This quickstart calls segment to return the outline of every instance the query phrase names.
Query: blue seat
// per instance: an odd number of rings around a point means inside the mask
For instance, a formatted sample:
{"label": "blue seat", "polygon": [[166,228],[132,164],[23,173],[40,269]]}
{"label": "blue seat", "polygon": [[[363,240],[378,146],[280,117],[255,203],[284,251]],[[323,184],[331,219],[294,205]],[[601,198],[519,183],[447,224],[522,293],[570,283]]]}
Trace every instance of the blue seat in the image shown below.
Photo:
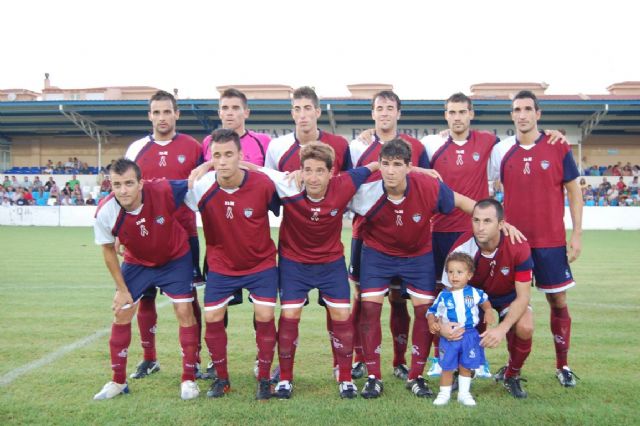
{"label": "blue seat", "polygon": [[587,206],[594,206],[596,205],[594,200],[592,199],[588,199],[585,204]]}
{"label": "blue seat", "polygon": [[32,194],[33,197],[36,201],[41,198],[39,192],[37,191],[33,191]]}
{"label": "blue seat", "polygon": [[47,199],[46,199],[43,197],[36,200],[36,205],[39,206],[46,206],[47,204]]}
{"label": "blue seat", "polygon": [[615,197],[614,199],[610,201],[610,206],[618,206],[619,204],[617,199]]}

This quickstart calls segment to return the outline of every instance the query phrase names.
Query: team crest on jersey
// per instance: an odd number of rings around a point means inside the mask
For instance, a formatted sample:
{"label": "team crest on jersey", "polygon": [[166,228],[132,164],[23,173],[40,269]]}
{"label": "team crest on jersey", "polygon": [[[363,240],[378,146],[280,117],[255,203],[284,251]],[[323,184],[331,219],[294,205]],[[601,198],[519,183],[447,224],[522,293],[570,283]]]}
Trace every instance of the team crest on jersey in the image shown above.
{"label": "team crest on jersey", "polygon": [[474,300],[473,296],[465,296],[464,299],[464,303],[467,308],[472,308],[474,305]]}
{"label": "team crest on jersey", "polygon": [[480,154],[478,152],[474,152],[472,155],[473,160],[477,162],[480,158]]}
{"label": "team crest on jersey", "polygon": [[157,224],[163,225],[165,222],[165,220],[163,216],[157,216],[155,220]]}
{"label": "team crest on jersey", "polygon": [[186,159],[185,155],[178,155],[178,157],[177,158],[179,163],[183,164],[186,160]]}
{"label": "team crest on jersey", "polygon": [[505,267],[507,266],[503,267],[500,270],[503,275],[506,276],[508,275],[510,270],[509,267]]}
{"label": "team crest on jersey", "polygon": [[253,209],[251,208],[245,208],[244,210],[244,214],[246,218],[248,218],[252,217],[253,211]]}
{"label": "team crest on jersey", "polygon": [[547,170],[548,169],[550,165],[549,161],[545,160],[542,160],[541,163],[540,163],[543,170]]}
{"label": "team crest on jersey", "polygon": [[415,223],[419,223],[422,217],[422,215],[418,213],[417,213],[413,215],[412,218]]}
{"label": "team crest on jersey", "polygon": [[330,211],[330,215],[334,217],[337,215],[338,211],[338,209],[334,209]]}

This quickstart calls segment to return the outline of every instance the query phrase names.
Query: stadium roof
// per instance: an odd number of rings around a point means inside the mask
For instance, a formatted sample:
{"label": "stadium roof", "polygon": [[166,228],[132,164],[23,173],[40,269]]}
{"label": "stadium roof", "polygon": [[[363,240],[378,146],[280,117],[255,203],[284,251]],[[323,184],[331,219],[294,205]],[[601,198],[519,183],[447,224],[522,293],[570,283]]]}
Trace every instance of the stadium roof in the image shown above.
{"label": "stadium roof", "polygon": [[[14,137],[35,136],[77,136],[86,134],[67,115],[72,114],[93,123],[112,136],[135,136],[148,132],[150,127],[147,117],[148,103],[144,100],[101,101],[24,101],[0,102],[0,136],[10,140]],[[579,96],[553,96],[545,95],[540,98],[543,114],[541,122],[542,127],[562,128],[566,126],[578,126],[591,121],[593,135],[640,135],[640,96],[610,95],[594,96],[584,99]],[[365,127],[371,126],[370,101],[362,99],[321,99],[323,113],[318,124],[325,129],[340,126]],[[217,114],[218,99],[207,99],[199,100],[187,99],[178,101],[181,112],[179,127],[184,133],[203,134],[219,126]],[[248,122],[249,127],[257,129],[292,125],[289,99],[277,100],[250,100],[251,115]],[[407,100],[402,103],[402,126],[443,126],[443,100]],[[511,126],[509,98],[474,99],[475,118],[474,123],[480,125]]]}

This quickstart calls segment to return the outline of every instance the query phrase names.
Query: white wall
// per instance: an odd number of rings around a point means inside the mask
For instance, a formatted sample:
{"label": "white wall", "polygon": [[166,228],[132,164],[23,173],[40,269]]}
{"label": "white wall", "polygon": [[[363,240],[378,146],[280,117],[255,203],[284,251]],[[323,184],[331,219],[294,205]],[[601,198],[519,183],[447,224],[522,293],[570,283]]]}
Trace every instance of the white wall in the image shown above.
{"label": "white wall", "polygon": [[[95,211],[96,207],[91,206],[0,206],[0,225],[21,226],[93,226]],[[583,214],[583,230],[603,230],[607,229],[640,230],[640,207],[584,207]],[[274,227],[279,227],[282,216],[276,217],[270,213],[270,224]],[[564,218],[567,229],[571,229],[571,221],[568,208],[566,208]],[[203,226],[198,213],[198,227]]]}

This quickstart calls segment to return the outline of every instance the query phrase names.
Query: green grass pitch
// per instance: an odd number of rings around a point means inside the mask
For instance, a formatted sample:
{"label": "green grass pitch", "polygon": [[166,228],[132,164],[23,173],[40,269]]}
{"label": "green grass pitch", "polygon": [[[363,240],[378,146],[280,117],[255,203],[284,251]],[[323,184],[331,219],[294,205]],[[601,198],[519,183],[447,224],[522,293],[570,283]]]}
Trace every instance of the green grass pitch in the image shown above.
{"label": "green grass pitch", "polygon": [[[229,352],[232,393],[219,400],[209,400],[204,395],[209,383],[200,381],[201,397],[193,402],[179,399],[180,366],[176,324],[171,307],[159,297],[158,355],[163,370],[141,381],[130,381],[131,394],[108,401],[92,402],[92,396],[110,379],[107,332],[111,321],[110,307],[114,287],[89,228],[0,227],[1,254],[0,264],[0,424],[280,424],[520,424],[639,424],[640,338],[637,322],[640,317],[640,233],[636,231],[585,231],[582,256],[572,267],[579,286],[569,291],[569,304],[573,322],[570,363],[581,379],[575,389],[562,389],[554,377],[555,361],[548,321],[549,311],[542,294],[534,291],[532,304],[536,321],[533,351],[523,371],[530,398],[516,401],[491,380],[476,380],[471,388],[479,406],[471,409],[459,406],[454,400],[447,407],[435,408],[429,400],[416,399],[391,373],[391,350],[387,305],[383,312],[383,370],[386,391],[380,400],[339,400],[333,375],[323,310],[316,304],[317,294],[311,294],[311,304],[304,310],[296,359],[294,399],[261,403],[254,401],[255,383],[252,372],[255,347],[249,303],[230,308]],[[129,373],[142,356],[135,324],[129,359]],[[505,347],[486,351],[494,371],[506,361]],[[53,360],[50,355],[76,342],[76,348]],[[11,381],[25,365],[32,365],[30,370]],[[343,231],[343,242],[349,242],[349,231]],[[429,380],[436,390],[438,382]]]}

